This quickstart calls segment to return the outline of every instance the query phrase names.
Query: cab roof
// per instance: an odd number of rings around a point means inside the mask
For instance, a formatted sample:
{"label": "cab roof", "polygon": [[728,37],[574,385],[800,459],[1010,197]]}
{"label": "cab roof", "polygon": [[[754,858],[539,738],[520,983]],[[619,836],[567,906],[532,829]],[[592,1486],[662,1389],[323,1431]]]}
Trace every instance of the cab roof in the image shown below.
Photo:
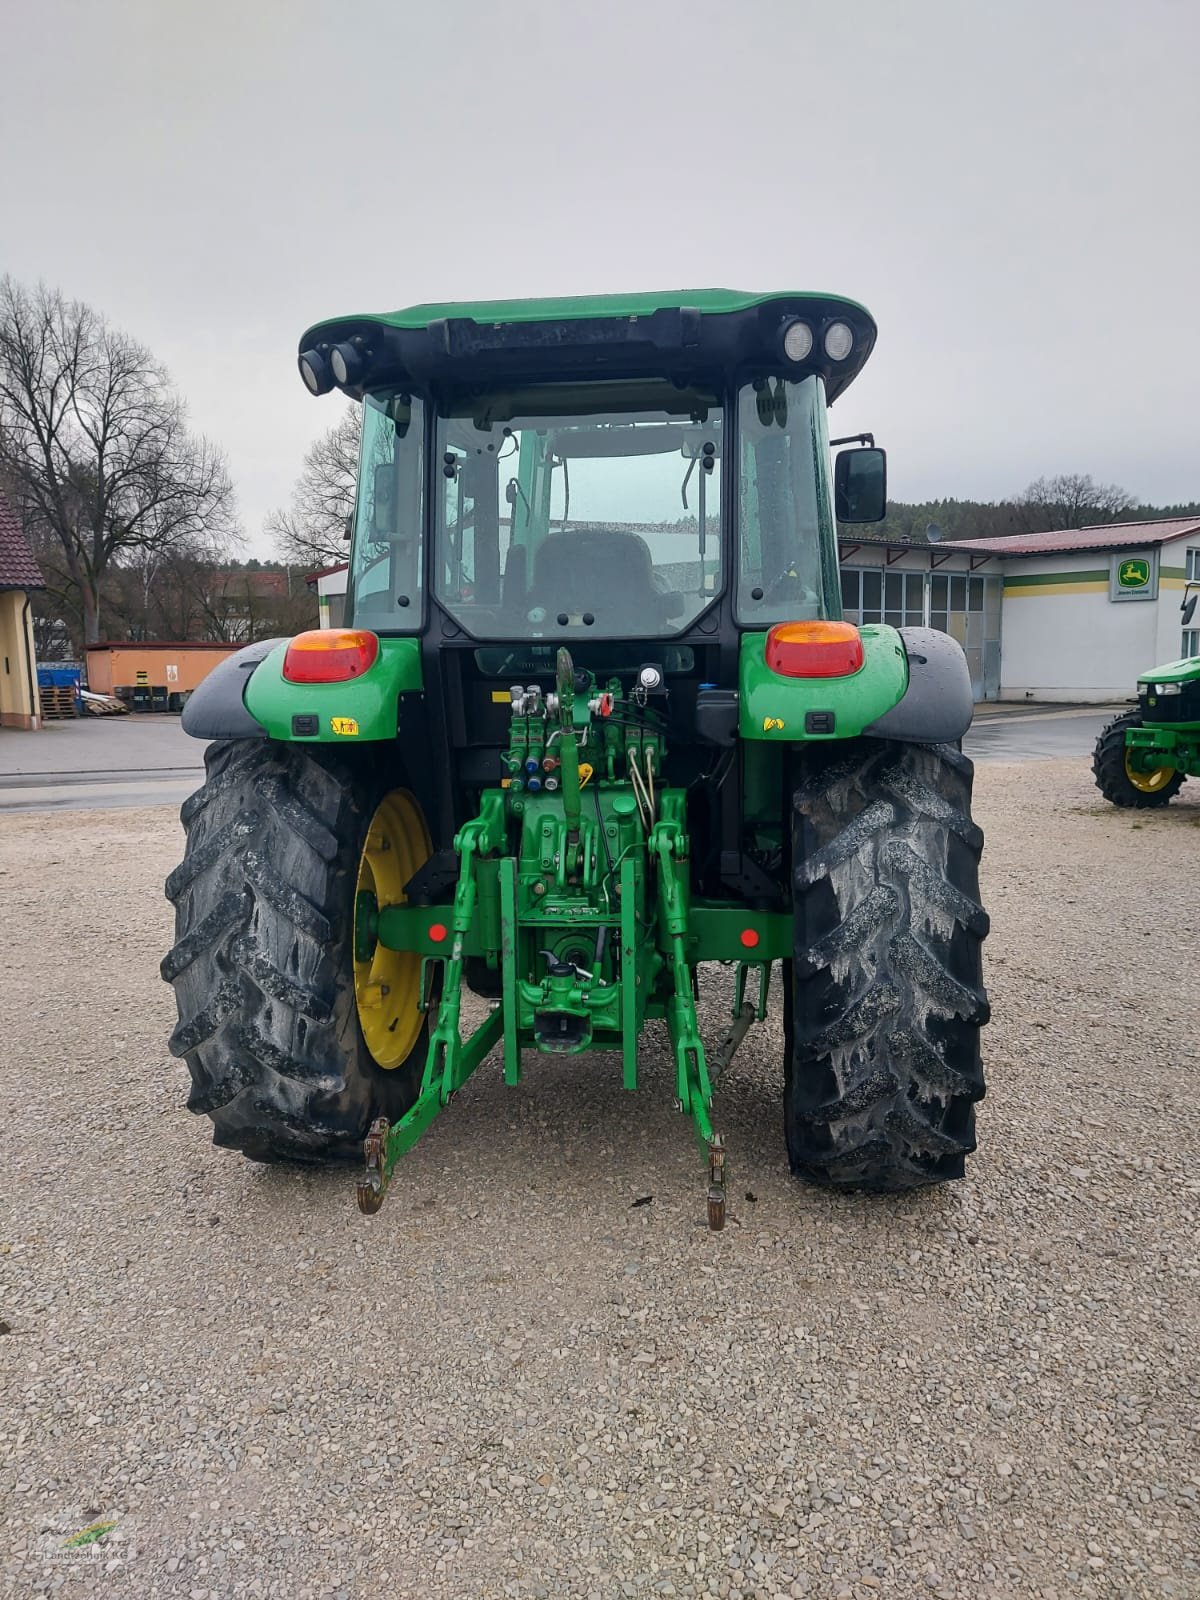
{"label": "cab roof", "polygon": [[[843,296],[801,291],[758,293],[710,288],[587,296],[419,304],[388,313],[358,314],[324,321],[308,329],[300,341],[300,353],[351,343],[364,358],[359,381],[344,390],[356,396],[380,384],[409,381],[475,383],[517,377],[534,380],[602,374],[606,377],[660,375],[691,379],[753,367],[803,376],[818,371],[825,377],[830,400],[842,392],[868,359],[878,330],[868,310]],[[782,353],[782,330],[796,318],[808,322],[813,334],[811,357],[800,363],[789,363]],[[834,362],[824,352],[824,330],[837,321],[848,323],[855,337],[849,356]]]}

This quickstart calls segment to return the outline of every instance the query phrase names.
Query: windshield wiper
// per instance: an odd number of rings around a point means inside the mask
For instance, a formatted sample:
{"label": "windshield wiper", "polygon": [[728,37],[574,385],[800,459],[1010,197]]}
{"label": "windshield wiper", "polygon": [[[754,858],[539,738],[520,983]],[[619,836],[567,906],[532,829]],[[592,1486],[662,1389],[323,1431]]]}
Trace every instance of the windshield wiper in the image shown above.
{"label": "windshield wiper", "polygon": [[681,496],[684,509],[690,509],[687,496],[687,488],[698,461],[703,462],[699,486],[698,516],[699,520],[698,539],[698,550],[700,565],[700,581],[698,593],[702,599],[706,593],[704,565],[706,556],[707,522],[706,497],[707,478],[712,473],[715,456],[715,446],[707,440],[702,447],[700,453],[691,456],[681,487]]}
{"label": "windshield wiper", "polygon": [[690,509],[687,497],[687,487],[695,468],[698,457],[694,455],[690,458],[689,464],[681,487],[681,496],[684,509]]}

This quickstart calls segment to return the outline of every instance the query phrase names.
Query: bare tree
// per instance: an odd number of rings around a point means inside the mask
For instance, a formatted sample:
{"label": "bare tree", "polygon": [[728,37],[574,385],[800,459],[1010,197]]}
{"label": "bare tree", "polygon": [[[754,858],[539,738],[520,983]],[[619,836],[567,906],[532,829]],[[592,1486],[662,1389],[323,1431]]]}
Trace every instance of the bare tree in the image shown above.
{"label": "bare tree", "polygon": [[112,329],[96,311],[42,285],[32,292],[6,276],[0,280],[0,474],[14,484],[25,524],[40,545],[56,551],[65,587],[77,601],[85,645],[100,639],[101,593],[105,576],[125,551],[165,551],[182,544],[216,548],[234,535],[232,490],[222,452],[187,430],[184,407],[163,369],[141,344]]}
{"label": "bare tree", "polygon": [[111,638],[207,641],[238,644],[291,634],[317,625],[317,599],[304,583],[302,569],[254,561],[242,565],[177,548],[156,559],[152,568],[126,559],[108,570],[101,600]]}
{"label": "bare tree", "polygon": [[1088,475],[1061,475],[1050,478],[1040,478],[1029,485],[1016,500],[1017,518],[1023,531],[1033,532],[1065,530],[1112,522],[1134,507],[1134,498],[1117,485],[1097,483]]}
{"label": "bare tree", "polygon": [[149,548],[124,551],[108,572],[102,591],[102,607],[111,620],[105,629],[112,638],[189,640],[206,638],[204,608],[199,594],[206,576],[213,568],[213,556],[203,543],[182,540],[167,549]]}
{"label": "bare tree", "polygon": [[265,530],[273,536],[283,559],[316,567],[346,560],[345,527],[355,505],[361,412],[357,405],[349,406],[336,424],[309,448],[288,509],[270,514]]}

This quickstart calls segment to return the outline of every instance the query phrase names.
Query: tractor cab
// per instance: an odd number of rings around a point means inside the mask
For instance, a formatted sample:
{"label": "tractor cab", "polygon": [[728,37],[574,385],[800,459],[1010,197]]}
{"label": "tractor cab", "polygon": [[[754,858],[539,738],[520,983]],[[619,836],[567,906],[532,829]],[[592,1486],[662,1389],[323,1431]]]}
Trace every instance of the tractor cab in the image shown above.
{"label": "tractor cab", "polygon": [[[431,613],[443,641],[560,641],[587,648],[596,641],[732,636],[742,629],[840,615],[834,495],[826,423],[827,404],[865,362],[876,334],[868,316],[849,302],[791,296],[755,299],[708,291],[669,317],[633,302],[547,302],[536,321],[528,305],[492,306],[486,323],[475,308],[419,308],[367,326],[358,320],[318,328],[300,359],[307,383],[319,391],[335,382],[363,401],[361,476],[354,521],[348,613],[351,624],[390,634],[421,633]],[[842,520],[875,520],[883,513],[883,453],[861,448],[840,457]],[[715,297],[721,317],[703,314]]]}

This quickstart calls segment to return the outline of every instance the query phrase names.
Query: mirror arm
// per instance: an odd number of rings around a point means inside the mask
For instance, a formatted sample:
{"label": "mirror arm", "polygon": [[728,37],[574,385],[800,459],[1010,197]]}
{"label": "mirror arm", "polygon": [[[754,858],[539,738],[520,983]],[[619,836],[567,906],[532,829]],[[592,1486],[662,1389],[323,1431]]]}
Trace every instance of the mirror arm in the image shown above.
{"label": "mirror arm", "polygon": [[875,438],[873,434],[864,432],[856,435],[847,436],[830,440],[828,445],[831,449],[843,445],[854,443],[864,444],[869,447],[875,447]]}

